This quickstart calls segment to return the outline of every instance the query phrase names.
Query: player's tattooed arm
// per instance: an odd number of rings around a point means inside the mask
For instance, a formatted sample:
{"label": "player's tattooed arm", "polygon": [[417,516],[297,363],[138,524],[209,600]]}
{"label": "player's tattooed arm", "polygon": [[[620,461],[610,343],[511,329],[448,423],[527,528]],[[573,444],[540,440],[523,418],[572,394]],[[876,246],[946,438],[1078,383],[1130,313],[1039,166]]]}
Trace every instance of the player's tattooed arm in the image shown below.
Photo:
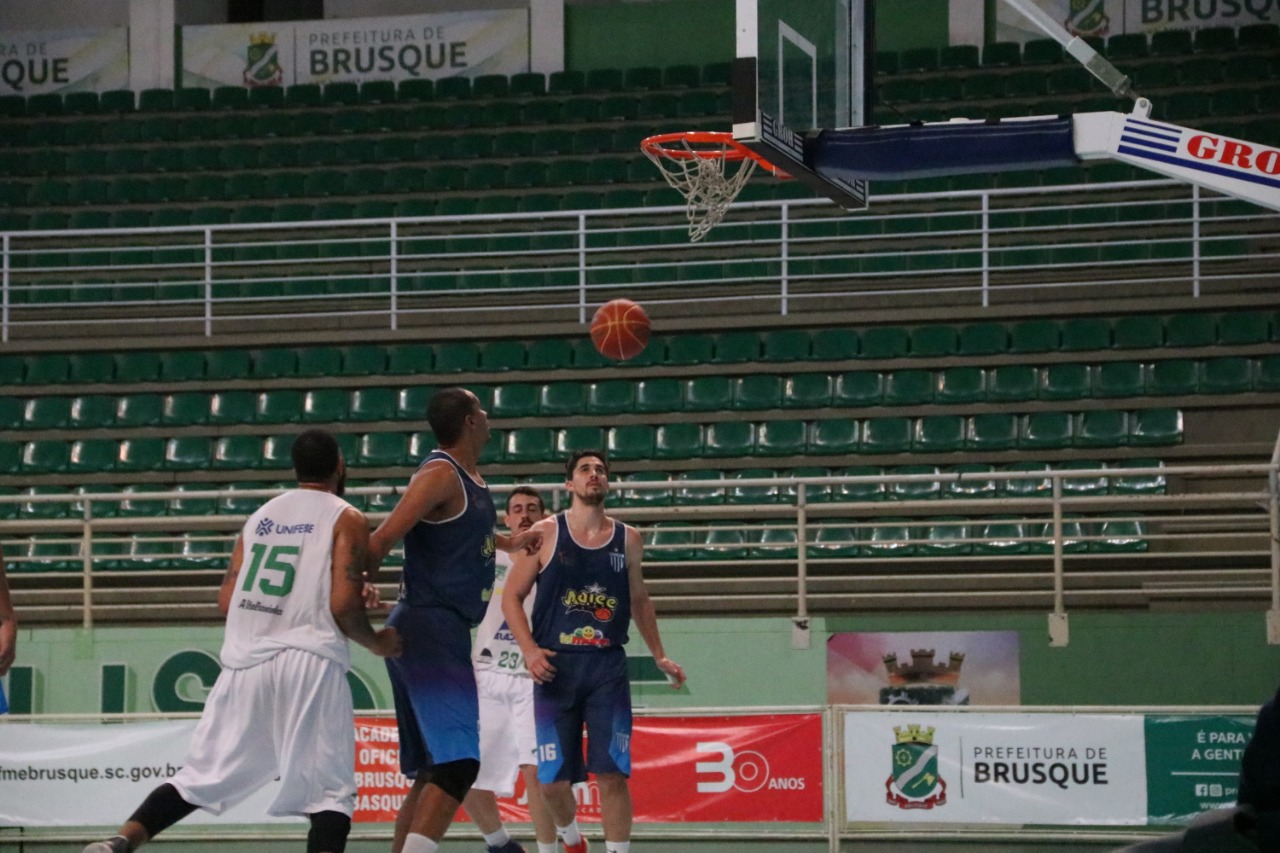
{"label": "player's tattooed arm", "polygon": [[363,513],[351,508],[343,511],[335,525],[333,548],[330,609],[336,623],[349,639],[384,657],[399,656],[403,643],[394,628],[374,629],[369,621],[365,604],[365,582],[364,573],[369,551],[369,534],[368,525]]}
{"label": "player's tattooed arm", "polygon": [[225,616],[229,613],[231,599],[237,584],[237,580],[243,560],[244,549],[242,536],[238,536],[225,574],[219,590],[218,602],[221,613]]}

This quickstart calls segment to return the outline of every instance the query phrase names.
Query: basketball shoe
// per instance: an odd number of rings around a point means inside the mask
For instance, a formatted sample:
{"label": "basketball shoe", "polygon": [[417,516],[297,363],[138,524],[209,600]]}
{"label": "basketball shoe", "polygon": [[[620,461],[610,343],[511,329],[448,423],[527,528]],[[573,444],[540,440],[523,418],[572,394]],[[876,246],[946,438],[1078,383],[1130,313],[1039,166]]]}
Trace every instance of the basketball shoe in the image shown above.
{"label": "basketball shoe", "polygon": [[507,842],[498,846],[487,846],[488,853],[526,853],[526,849],[512,838]]}
{"label": "basketball shoe", "polygon": [[585,837],[580,840],[580,842],[572,846],[565,843],[564,847],[565,853],[588,853],[589,849],[589,845]]}
{"label": "basketball shoe", "polygon": [[85,847],[82,853],[128,853],[131,849],[127,840],[121,836],[115,836],[109,839],[92,843]]}

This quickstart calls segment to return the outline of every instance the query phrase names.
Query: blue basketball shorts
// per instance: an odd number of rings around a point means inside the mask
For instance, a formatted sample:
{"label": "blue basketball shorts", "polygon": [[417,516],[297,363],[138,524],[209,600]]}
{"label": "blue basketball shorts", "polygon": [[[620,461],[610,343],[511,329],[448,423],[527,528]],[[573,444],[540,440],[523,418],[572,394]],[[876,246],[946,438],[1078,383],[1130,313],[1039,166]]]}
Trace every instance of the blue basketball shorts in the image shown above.
{"label": "blue basketball shorts", "polygon": [[[632,709],[626,655],[622,648],[601,651],[560,653],[551,659],[557,673],[551,683],[534,685],[534,699],[538,749],[538,777],[543,784],[558,781],[580,782],[586,780],[588,773],[619,773],[628,777],[631,772]],[[585,760],[582,740],[585,727],[587,742]]]}

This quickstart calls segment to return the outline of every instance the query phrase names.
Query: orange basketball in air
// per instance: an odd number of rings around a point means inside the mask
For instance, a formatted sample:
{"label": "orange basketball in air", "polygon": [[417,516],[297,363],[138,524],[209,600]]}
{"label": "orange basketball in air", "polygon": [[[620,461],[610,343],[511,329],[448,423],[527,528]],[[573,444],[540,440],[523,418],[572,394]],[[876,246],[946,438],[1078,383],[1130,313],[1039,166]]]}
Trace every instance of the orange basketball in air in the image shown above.
{"label": "orange basketball in air", "polygon": [[591,338],[596,349],[607,358],[623,361],[636,357],[644,350],[649,341],[651,328],[649,318],[641,306],[629,299],[621,298],[607,302],[598,309],[593,317],[590,328]]}

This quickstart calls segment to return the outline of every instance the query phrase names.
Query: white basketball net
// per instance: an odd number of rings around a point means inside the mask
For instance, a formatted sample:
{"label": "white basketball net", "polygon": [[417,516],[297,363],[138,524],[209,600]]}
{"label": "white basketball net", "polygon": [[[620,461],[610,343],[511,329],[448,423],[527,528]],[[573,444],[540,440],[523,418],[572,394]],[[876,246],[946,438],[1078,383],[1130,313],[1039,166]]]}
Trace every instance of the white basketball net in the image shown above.
{"label": "white basketball net", "polygon": [[663,144],[666,150],[685,150],[676,156],[661,156],[646,148],[644,153],[661,171],[667,182],[686,197],[686,208],[691,242],[697,242],[722,220],[730,205],[740,192],[756,167],[756,161],[750,158],[733,159],[716,152],[730,152],[732,147],[719,143],[692,143],[683,139]]}

